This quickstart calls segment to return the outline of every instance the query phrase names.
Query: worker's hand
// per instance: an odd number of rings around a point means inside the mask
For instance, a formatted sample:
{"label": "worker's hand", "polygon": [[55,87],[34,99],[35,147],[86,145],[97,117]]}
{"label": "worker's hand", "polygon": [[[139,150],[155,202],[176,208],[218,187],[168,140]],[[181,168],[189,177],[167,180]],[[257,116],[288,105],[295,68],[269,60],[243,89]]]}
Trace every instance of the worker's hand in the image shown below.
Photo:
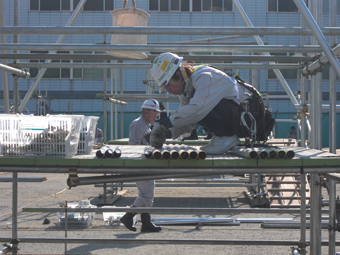
{"label": "worker's hand", "polygon": [[150,139],[150,145],[158,149],[162,148],[163,145],[166,140],[166,128],[164,125],[160,125],[157,123],[159,125],[155,125],[151,132]]}
{"label": "worker's hand", "polygon": [[147,133],[143,136],[146,142],[150,145],[150,141],[151,131]]}

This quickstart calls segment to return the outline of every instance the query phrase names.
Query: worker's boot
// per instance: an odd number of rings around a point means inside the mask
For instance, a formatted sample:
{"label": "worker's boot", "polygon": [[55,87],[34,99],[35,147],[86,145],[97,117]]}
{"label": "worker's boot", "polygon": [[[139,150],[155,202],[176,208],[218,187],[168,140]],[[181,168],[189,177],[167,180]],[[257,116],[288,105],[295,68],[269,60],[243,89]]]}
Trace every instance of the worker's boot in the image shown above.
{"label": "worker's boot", "polygon": [[182,140],[182,141],[187,140],[198,140],[197,130],[195,129],[194,128],[191,132],[190,136],[184,137]]}
{"label": "worker's boot", "polygon": [[222,154],[226,152],[236,146],[240,143],[240,141],[237,135],[232,135],[234,136],[223,136],[219,137],[215,136],[213,138],[210,142],[207,147],[202,148],[207,154],[211,155],[218,154]]}
{"label": "worker's boot", "polygon": [[127,213],[123,216],[120,218],[120,222],[124,224],[124,226],[130,230],[135,232],[137,230],[135,226],[134,228],[134,215],[135,217],[136,213],[128,213],[130,212]]}
{"label": "worker's boot", "polygon": [[151,221],[151,217],[149,213],[141,213],[141,221],[142,223],[141,232],[158,232],[162,230],[162,227],[154,225]]}

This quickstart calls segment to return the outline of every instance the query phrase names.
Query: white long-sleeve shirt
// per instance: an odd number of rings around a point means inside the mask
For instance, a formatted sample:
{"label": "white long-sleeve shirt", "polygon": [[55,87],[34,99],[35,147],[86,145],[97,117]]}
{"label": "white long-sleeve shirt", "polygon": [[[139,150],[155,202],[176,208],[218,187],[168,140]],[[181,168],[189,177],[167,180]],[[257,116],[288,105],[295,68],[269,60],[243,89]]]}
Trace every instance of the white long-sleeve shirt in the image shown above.
{"label": "white long-sleeve shirt", "polygon": [[170,118],[173,127],[170,129],[172,133],[172,138],[176,138],[183,134],[191,131],[195,124],[204,118],[223,98],[236,101],[235,102],[241,103],[247,99],[251,94],[243,86],[238,84],[236,80],[217,69],[207,66],[201,66],[192,75],[190,79],[187,82],[183,94],[179,96],[180,100],[180,106],[177,112],[171,115]]}

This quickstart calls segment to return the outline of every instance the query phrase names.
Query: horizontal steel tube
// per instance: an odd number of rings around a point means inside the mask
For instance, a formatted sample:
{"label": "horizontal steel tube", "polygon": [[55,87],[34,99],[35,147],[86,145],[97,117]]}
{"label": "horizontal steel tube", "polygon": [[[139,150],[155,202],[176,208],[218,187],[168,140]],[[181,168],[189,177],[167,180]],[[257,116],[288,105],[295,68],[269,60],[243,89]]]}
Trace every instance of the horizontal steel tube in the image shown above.
{"label": "horizontal steel tube", "polygon": [[262,53],[260,52],[284,53],[288,52],[311,53],[317,53],[322,52],[322,48],[319,46],[290,46],[274,45],[266,46],[260,45],[246,46],[242,45],[234,46],[226,45],[228,46],[190,45],[158,45],[107,45],[85,44],[37,44],[10,44],[0,44],[0,50],[23,50],[56,51],[133,51],[148,51],[159,51],[182,52],[194,51],[203,52],[251,52]]}
{"label": "horizontal steel tube", "polygon": [[[322,57],[311,64],[308,67],[303,69],[302,72],[304,74],[309,74],[307,73],[312,72],[321,66],[321,64],[323,65],[328,64],[328,60],[327,56],[324,56]],[[335,55],[338,55],[340,52],[340,44],[333,49],[332,50]]]}
{"label": "horizontal steel tube", "polygon": [[[207,61],[211,62],[218,61],[240,61],[251,62],[255,61],[272,62],[270,61],[279,62],[287,62],[291,63],[302,62],[311,62],[315,60],[313,56],[280,56],[274,55],[270,56],[260,55],[237,55],[215,56],[201,56],[183,55],[185,60],[200,61]],[[18,54],[10,53],[0,53],[0,59],[49,59],[56,60],[56,59],[67,60],[121,60],[121,58],[116,58],[110,55],[106,54],[60,54],[38,53],[31,54],[25,53],[16,53]],[[144,60],[148,61],[152,61],[156,56],[156,55],[151,54]]]}
{"label": "horizontal steel tube", "polygon": [[[136,212],[141,213],[146,212],[155,213],[178,214],[198,214],[196,213],[205,214],[236,214],[243,213],[266,214],[300,214],[301,210],[299,209],[291,209],[269,208],[186,208],[180,207],[176,208],[166,207],[117,207],[113,208],[67,208],[67,212],[116,212]],[[22,211],[25,212],[64,212],[66,208],[59,207],[54,208],[23,208]],[[322,210],[322,214],[327,214],[330,210]],[[305,213],[309,213],[310,211],[308,208]]]}
{"label": "horizontal steel tube", "polygon": [[[242,27],[193,27],[189,26],[183,27],[165,27],[161,26],[135,27],[123,27],[101,26],[92,27],[78,26],[67,27],[49,26],[6,26],[0,28],[0,34],[69,34],[73,35],[78,34],[98,34],[102,35],[119,34],[136,34],[159,35],[234,35],[292,35],[301,36],[314,35],[310,28],[294,27],[290,28],[284,27],[254,27],[250,28]],[[326,27],[320,30],[326,36],[340,36],[340,28],[334,27]]]}
{"label": "horizontal steel tube", "polygon": [[326,173],[328,174],[324,174],[324,177],[328,179],[334,180],[335,181],[340,182],[340,175],[338,174],[330,173]]}
{"label": "horizontal steel tube", "polygon": [[[77,63],[16,63],[17,68],[104,68],[112,68],[117,69],[117,68],[140,69],[151,69],[151,64],[126,64],[119,63],[121,64],[111,63],[104,64],[96,63],[81,63],[83,64]],[[302,65],[296,64],[265,64],[257,63],[248,64],[238,63],[210,63],[213,65],[220,68],[241,69],[300,69]]]}
{"label": "horizontal steel tube", "polygon": [[[255,184],[231,184],[227,183],[223,184],[224,183],[215,184],[211,183],[205,184],[195,184],[187,183],[189,184],[181,183],[170,183],[166,184],[162,183],[157,183],[156,186],[159,187],[260,187],[266,187],[266,185],[265,184],[261,185]],[[136,185],[134,184],[121,184],[111,185],[107,184],[106,187],[136,187]],[[95,187],[104,187],[104,185],[95,185]]]}
{"label": "horizontal steel tube", "polygon": [[[112,173],[135,174],[167,174],[170,176],[167,178],[175,178],[176,175],[181,174],[190,174],[193,176],[209,175],[222,174],[243,174],[272,173],[300,173],[300,167],[295,167],[293,166],[284,168],[274,166],[270,167],[266,166],[262,166],[258,168],[250,167],[252,168],[213,168],[215,169],[191,168],[182,169],[176,168],[166,168],[158,169],[157,167],[153,168],[147,168],[129,167],[123,168],[115,167],[117,168],[109,167],[98,167],[94,166],[90,168],[79,167],[75,169],[79,173],[91,173],[95,174],[102,173]],[[69,170],[68,166],[62,167],[33,167],[11,166],[0,166],[0,172],[25,172],[48,173],[68,173]],[[340,168],[337,166],[327,166],[317,167],[319,166],[307,167],[303,167],[304,173],[340,173]]]}
{"label": "horizontal steel tube", "polygon": [[30,73],[26,71],[21,70],[7,65],[0,64],[0,70],[2,70],[13,74],[23,78],[28,78],[30,77]]}
{"label": "horizontal steel tube", "polygon": [[[330,105],[322,104],[322,110],[325,111],[329,111],[330,107],[328,106]],[[295,104],[294,107],[297,110],[302,110],[303,108],[303,106],[299,104]],[[340,105],[336,105],[336,111],[340,111]],[[312,108],[311,107],[311,105],[309,104],[307,104],[308,109]]]}
{"label": "horizontal steel tube", "polygon": [[[144,239],[128,238],[106,239],[98,239],[66,238],[20,238],[20,243],[82,243],[121,244],[153,244],[157,245],[162,244],[166,244],[193,245],[243,245],[247,246],[256,245],[263,245],[286,246],[298,246],[299,241],[287,240],[215,240],[217,239],[209,240],[206,239],[202,240],[194,240],[186,239],[188,240],[178,239]],[[12,241],[8,238],[0,238],[0,242],[9,242]]]}

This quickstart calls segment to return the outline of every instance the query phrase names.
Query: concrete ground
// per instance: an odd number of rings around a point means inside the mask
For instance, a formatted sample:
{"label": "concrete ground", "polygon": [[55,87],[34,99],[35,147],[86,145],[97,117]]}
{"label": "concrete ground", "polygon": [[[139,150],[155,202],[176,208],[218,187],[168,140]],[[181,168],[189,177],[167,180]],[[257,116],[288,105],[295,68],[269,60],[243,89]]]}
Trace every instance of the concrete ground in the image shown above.
{"label": "concrete ground", "polygon": [[[95,205],[105,202],[99,197],[103,190],[92,185],[86,186],[81,186],[70,189],[66,185],[67,174],[19,173],[17,177],[29,179],[33,177],[40,178],[46,177],[46,181],[30,182],[19,182],[18,207],[18,238],[65,238],[65,231],[58,226],[57,213],[34,213],[22,212],[22,208],[33,207],[58,207],[63,201],[73,202],[87,198]],[[67,238],[105,238],[109,239],[124,238],[144,239],[219,240],[289,240],[300,241],[300,229],[287,229],[261,228],[261,223],[242,223],[238,225],[209,225],[205,226],[185,225],[164,225],[162,231],[158,233],[140,233],[141,222],[137,223],[138,232],[132,232],[119,225],[106,226],[103,220],[102,213],[97,213],[90,227],[86,228],[70,227],[67,233]],[[292,254],[291,247],[267,246],[208,245],[130,244],[69,244],[65,245],[53,243],[47,244],[38,244],[20,243],[18,254],[120,254],[124,255],[147,254],[196,254],[269,254],[273,255]],[[216,187],[157,187],[154,207],[161,207],[249,208],[249,202],[243,194],[244,188]],[[0,238],[11,238],[12,234],[12,182],[0,182]],[[236,215],[214,215],[192,214],[178,215],[151,214],[153,218],[178,217],[199,217],[232,218],[235,222],[236,218],[292,218],[299,221],[299,215],[284,214],[278,215],[271,214],[265,215],[248,214]],[[112,205],[123,206],[131,205],[137,194],[137,189],[132,187],[122,189],[121,195]],[[328,241],[328,229],[322,229],[322,240]],[[0,178],[12,178],[12,173],[0,173]],[[109,195],[107,202],[110,203],[115,200],[117,196]],[[328,254],[328,247],[322,247],[322,254]],[[45,218],[49,220],[49,224],[43,225]],[[225,178],[241,178],[236,176],[225,176]],[[306,232],[307,240],[309,240],[309,231]],[[324,198],[328,200],[326,192]],[[340,248],[336,248],[339,253]]]}

